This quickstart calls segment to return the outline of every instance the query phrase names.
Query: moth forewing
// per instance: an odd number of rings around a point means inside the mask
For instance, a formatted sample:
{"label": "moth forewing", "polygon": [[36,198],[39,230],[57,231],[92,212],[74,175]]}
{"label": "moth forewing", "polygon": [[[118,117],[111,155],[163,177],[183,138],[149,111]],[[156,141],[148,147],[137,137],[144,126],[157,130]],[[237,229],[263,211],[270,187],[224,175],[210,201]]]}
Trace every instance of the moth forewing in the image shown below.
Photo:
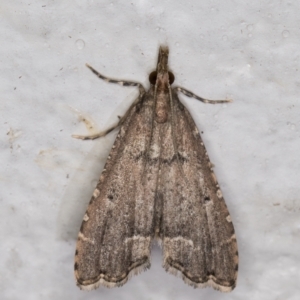
{"label": "moth forewing", "polygon": [[220,100],[214,101],[202,98],[180,87],[170,88],[175,76],[168,70],[168,47],[160,47],[156,71],[150,74],[149,79],[151,85],[147,93],[140,83],[115,80],[107,78],[88,66],[98,77],[106,81],[127,86],[138,86],[140,95],[117,125],[99,134],[87,137],[73,136],[82,139],[94,139],[105,135],[116,127],[120,129],[83,219],[78,238],[75,259],[75,275],[78,286],[82,289],[90,290],[102,285],[108,287],[122,286],[132,276],[150,267],[150,256],[151,244],[154,237],[159,239],[163,247],[163,265],[167,272],[181,276],[185,282],[194,287],[210,287],[225,292],[231,291],[236,286],[238,258],[237,244],[231,219],[199,132],[190,114],[178,97],[179,91],[190,97],[193,97],[205,103],[226,103],[232,100]]}

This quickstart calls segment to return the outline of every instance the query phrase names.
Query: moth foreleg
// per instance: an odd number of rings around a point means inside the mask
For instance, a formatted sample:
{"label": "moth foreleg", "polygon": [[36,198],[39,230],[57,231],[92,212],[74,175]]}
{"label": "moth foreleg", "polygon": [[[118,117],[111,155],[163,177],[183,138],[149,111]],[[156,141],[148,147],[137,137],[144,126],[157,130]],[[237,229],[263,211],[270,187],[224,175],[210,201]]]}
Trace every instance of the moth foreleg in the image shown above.
{"label": "moth foreleg", "polygon": [[145,93],[145,90],[141,83],[128,81],[124,80],[119,80],[111,79],[101,74],[88,64],[85,65],[99,78],[107,82],[112,83],[118,84],[122,86],[137,87],[138,87],[140,91],[144,91]]}
{"label": "moth foreleg", "polygon": [[130,107],[127,111],[124,116],[120,117],[119,116],[119,121],[118,123],[103,131],[89,136],[76,135],[72,135],[73,139],[74,138],[85,140],[92,140],[105,136],[116,128],[121,126],[126,118],[127,118],[128,114],[132,107],[136,105],[141,99],[145,93],[145,90],[142,84],[133,82],[125,81],[119,81],[113,80],[103,76],[90,66],[87,63],[87,67],[88,67],[100,78],[108,82],[117,83],[124,86],[137,86],[139,89],[139,95],[138,97]]}
{"label": "moth foreleg", "polygon": [[227,100],[211,100],[200,97],[189,91],[180,87],[175,87],[174,90],[178,92],[182,92],[186,96],[194,98],[204,103],[217,104],[221,103],[225,103],[232,102],[232,100],[231,99]]}

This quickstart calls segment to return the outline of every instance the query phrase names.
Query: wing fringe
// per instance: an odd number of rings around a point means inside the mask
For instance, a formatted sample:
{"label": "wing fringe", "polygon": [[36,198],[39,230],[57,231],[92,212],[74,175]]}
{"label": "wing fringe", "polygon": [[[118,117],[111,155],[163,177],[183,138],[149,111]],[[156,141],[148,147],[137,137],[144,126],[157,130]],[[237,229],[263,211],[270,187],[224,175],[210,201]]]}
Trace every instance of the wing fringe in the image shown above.
{"label": "wing fringe", "polygon": [[82,290],[90,291],[99,287],[102,286],[109,288],[120,287],[122,286],[132,277],[141,273],[149,269],[151,265],[149,259],[142,264],[136,267],[135,267],[130,271],[128,273],[121,281],[116,281],[118,280],[112,282],[104,279],[105,275],[106,274],[100,274],[95,282],[86,285],[82,283],[81,285],[77,280],[77,286]]}
{"label": "wing fringe", "polygon": [[207,281],[202,283],[200,282],[198,283],[193,281],[188,277],[180,270],[170,265],[165,259],[163,266],[166,271],[167,272],[180,278],[187,284],[195,288],[202,288],[211,287],[216,290],[223,292],[231,292],[235,287],[236,286],[236,282],[234,282],[234,284],[226,286],[224,285],[218,284],[217,281],[218,281],[216,277],[212,275],[209,275]]}

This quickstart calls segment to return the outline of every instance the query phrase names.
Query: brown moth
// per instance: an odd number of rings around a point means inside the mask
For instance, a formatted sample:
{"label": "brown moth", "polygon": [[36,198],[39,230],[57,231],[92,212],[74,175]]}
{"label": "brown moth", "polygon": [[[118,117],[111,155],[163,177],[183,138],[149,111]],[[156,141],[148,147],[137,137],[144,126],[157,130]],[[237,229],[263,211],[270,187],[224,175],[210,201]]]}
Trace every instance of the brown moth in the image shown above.
{"label": "brown moth", "polygon": [[209,286],[226,293],[235,288],[238,269],[238,257],[237,244],[233,225],[210,161],[204,145],[197,128],[190,114],[178,97],[178,92],[206,103],[226,103],[232,100],[218,100],[214,101],[201,98],[180,87],[171,88],[175,76],[168,70],[168,47],[160,47],[156,72],[151,73],[149,77],[151,85],[147,92],[140,83],[114,80],[106,78],[91,67],[87,65],[98,77],[106,81],[126,86],[135,86],[139,88],[140,93],[138,98],[116,125],[101,133],[91,136],[73,136],[82,139],[94,139],[105,135],[117,127],[120,129],[83,219],[78,237],[75,258],[75,275],[77,284],[81,289],[90,290],[101,286],[114,287],[123,285],[133,275],[150,268],[151,243],[156,238],[162,246],[163,254],[163,266],[167,272],[178,275],[188,284],[196,288]]}

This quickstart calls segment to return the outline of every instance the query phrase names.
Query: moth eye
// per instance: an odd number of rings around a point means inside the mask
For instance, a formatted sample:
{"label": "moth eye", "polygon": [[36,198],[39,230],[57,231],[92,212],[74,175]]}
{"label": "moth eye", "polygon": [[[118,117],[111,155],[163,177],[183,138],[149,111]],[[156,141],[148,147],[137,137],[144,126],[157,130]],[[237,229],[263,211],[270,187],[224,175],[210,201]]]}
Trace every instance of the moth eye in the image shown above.
{"label": "moth eye", "polygon": [[[149,78],[150,83],[154,85],[155,85],[157,77],[157,73],[156,71],[152,71],[154,72],[150,73]],[[175,78],[173,73],[172,72],[168,72],[169,78],[169,83],[172,84],[174,82]]]}
{"label": "moth eye", "polygon": [[155,85],[157,77],[157,72],[156,71],[152,71],[154,72],[150,73],[149,78],[150,83],[153,85]]}
{"label": "moth eye", "polygon": [[172,84],[174,82],[175,78],[174,74],[172,72],[168,72],[169,78],[169,83]]}

